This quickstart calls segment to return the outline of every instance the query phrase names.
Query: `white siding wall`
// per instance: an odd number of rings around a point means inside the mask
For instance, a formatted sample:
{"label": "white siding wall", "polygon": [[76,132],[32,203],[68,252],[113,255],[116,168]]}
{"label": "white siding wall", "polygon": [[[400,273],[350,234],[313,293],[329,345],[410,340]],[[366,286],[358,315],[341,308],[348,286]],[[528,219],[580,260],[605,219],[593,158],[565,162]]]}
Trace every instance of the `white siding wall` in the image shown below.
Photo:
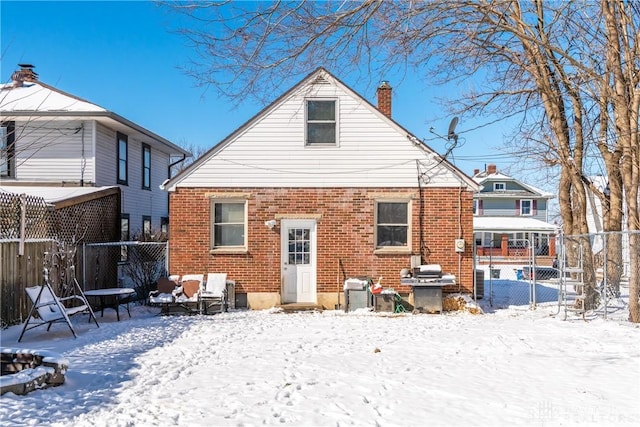
{"label": "white siding wall", "polygon": [[87,184],[94,183],[94,162],[92,144],[92,122],[57,120],[45,120],[16,121],[16,177],[17,181],[34,182],[68,182],[78,183],[82,180]]}
{"label": "white siding wall", "polygon": [[[142,229],[142,216],[151,216],[153,229],[160,229],[161,217],[168,217],[168,197],[167,193],[159,189],[160,184],[167,178],[167,170],[169,163],[169,155],[151,146],[151,190],[142,189],[142,142],[128,134],[128,185],[120,185],[122,194],[121,212],[130,215],[130,231],[132,235]],[[117,153],[116,144],[117,132],[98,124],[97,141],[98,139],[97,150],[99,185],[117,185]]]}
{"label": "white siding wall", "polygon": [[[249,186],[272,187],[417,187],[417,159],[424,165],[423,172],[428,169],[429,185],[442,186],[457,186],[461,183],[456,176],[433,160],[421,149],[415,146],[401,129],[393,125],[368,104],[352,96],[337,86],[325,84],[302,89],[268,111],[256,122],[207,161],[196,168],[177,185],[187,187],[242,187]],[[324,97],[337,99],[339,142],[338,147],[304,147],[305,125],[305,97]]]}
{"label": "white siding wall", "polygon": [[97,185],[102,186],[109,186],[116,185],[117,176],[117,167],[116,132],[96,122],[96,177]]}

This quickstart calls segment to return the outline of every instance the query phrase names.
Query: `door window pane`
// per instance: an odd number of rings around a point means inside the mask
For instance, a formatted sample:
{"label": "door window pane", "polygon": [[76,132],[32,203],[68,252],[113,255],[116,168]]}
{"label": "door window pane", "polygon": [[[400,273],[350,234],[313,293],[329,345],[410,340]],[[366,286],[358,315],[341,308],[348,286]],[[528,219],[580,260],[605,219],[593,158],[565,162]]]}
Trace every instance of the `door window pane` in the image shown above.
{"label": "door window pane", "polygon": [[299,229],[297,228],[290,228],[288,232],[288,246],[289,250],[288,259],[289,264],[310,264],[310,229],[306,228]]}

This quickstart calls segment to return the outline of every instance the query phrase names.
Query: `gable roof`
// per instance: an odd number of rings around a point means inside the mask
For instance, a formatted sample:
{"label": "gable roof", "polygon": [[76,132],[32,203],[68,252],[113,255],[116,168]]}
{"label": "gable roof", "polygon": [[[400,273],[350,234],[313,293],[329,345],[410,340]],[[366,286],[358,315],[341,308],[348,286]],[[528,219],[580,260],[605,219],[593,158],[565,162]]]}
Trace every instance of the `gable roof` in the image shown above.
{"label": "gable roof", "polygon": [[116,130],[120,131],[157,147],[158,143],[162,144],[171,155],[179,155],[190,156],[190,153],[166,139],[135,123],[111,111],[76,96],[72,95],[39,81],[28,81],[16,87],[12,84],[6,84],[0,85],[0,112],[4,120],[13,120],[21,118],[35,120],[41,117],[45,117],[49,120],[57,118],[85,120],[94,120]]}
{"label": "gable roof", "polygon": [[319,67],[277,98],[271,103],[196,160],[188,167],[172,178],[168,180],[160,187],[172,192],[177,186],[210,160],[231,145],[240,137],[251,129],[265,117],[276,110],[294,96],[300,93],[307,87],[311,88],[314,83],[335,86],[351,97],[394,129],[398,135],[404,135],[409,143],[421,150],[425,157],[437,163],[437,166],[441,166],[457,177],[458,184],[474,190],[480,188],[473,180],[404,128],[395,121],[381,112],[373,105],[329,72],[324,67]]}
{"label": "gable roof", "polygon": [[[524,188],[526,190],[539,197],[550,199],[555,197],[555,195],[521,181],[512,177],[499,172],[493,173],[488,173],[484,171],[473,176],[473,180],[481,186],[489,183],[498,182],[513,182]],[[485,193],[481,195],[494,197],[497,193]],[[514,195],[508,191],[499,193],[507,196]]]}

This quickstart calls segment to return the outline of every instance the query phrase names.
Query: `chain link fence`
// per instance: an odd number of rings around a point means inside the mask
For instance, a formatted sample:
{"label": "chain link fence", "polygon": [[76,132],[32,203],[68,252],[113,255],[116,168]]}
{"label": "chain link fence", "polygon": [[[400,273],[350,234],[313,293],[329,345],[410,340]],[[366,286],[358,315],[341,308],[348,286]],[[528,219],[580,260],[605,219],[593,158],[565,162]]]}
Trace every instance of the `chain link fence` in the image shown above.
{"label": "chain link fence", "polygon": [[[566,318],[571,312],[583,315],[584,319],[598,317],[607,318],[614,315],[618,318],[638,318],[638,303],[640,296],[638,292],[638,283],[640,279],[640,254],[631,247],[637,248],[640,241],[640,232],[608,232],[584,235],[560,235],[561,249],[558,261],[560,280],[559,311],[563,311]],[[629,303],[634,297],[636,304]]]}
{"label": "chain link fence", "polygon": [[586,320],[598,317],[607,318],[613,316],[617,319],[629,319],[640,314],[629,310],[636,310],[629,300],[635,297],[637,302],[640,295],[632,295],[632,283],[640,280],[638,254],[632,253],[631,248],[640,243],[640,233],[622,232],[611,232],[575,236],[559,235],[557,241],[557,257],[538,256],[534,243],[527,239],[509,241],[509,256],[502,256],[491,254],[475,255],[476,275],[476,286],[479,298],[483,298],[492,309],[519,307],[526,309],[535,309],[541,306],[557,309],[556,314],[565,317],[580,317]]}
{"label": "chain link fence", "polygon": [[115,242],[83,244],[83,275],[84,290],[118,287],[126,287],[133,288],[136,292],[134,299],[144,303],[147,299],[150,291],[155,289],[157,279],[168,274],[168,242],[139,242]]}
{"label": "chain link fence", "polygon": [[[535,264],[535,254],[531,242],[527,239],[511,239],[508,243],[508,251],[506,255],[499,255],[491,251],[485,251],[486,256],[479,256],[476,250],[476,272],[481,272],[481,276],[484,282],[484,292],[483,297],[491,307],[496,309],[514,306],[535,307],[538,294],[533,286],[532,273],[536,270],[532,268]],[[502,241],[490,241],[490,247],[499,247]]]}

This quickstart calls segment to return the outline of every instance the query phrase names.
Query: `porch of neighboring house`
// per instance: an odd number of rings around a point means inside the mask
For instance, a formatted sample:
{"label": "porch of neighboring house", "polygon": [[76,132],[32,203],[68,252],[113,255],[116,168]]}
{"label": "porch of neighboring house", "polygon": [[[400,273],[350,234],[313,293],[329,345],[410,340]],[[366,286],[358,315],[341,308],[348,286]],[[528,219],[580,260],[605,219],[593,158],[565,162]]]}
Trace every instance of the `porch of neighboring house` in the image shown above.
{"label": "porch of neighboring house", "polygon": [[535,257],[536,265],[552,266],[553,262],[556,257],[556,240],[554,234],[519,232],[521,233],[488,233],[476,233],[476,257],[478,264],[499,263],[510,263],[528,259]]}

